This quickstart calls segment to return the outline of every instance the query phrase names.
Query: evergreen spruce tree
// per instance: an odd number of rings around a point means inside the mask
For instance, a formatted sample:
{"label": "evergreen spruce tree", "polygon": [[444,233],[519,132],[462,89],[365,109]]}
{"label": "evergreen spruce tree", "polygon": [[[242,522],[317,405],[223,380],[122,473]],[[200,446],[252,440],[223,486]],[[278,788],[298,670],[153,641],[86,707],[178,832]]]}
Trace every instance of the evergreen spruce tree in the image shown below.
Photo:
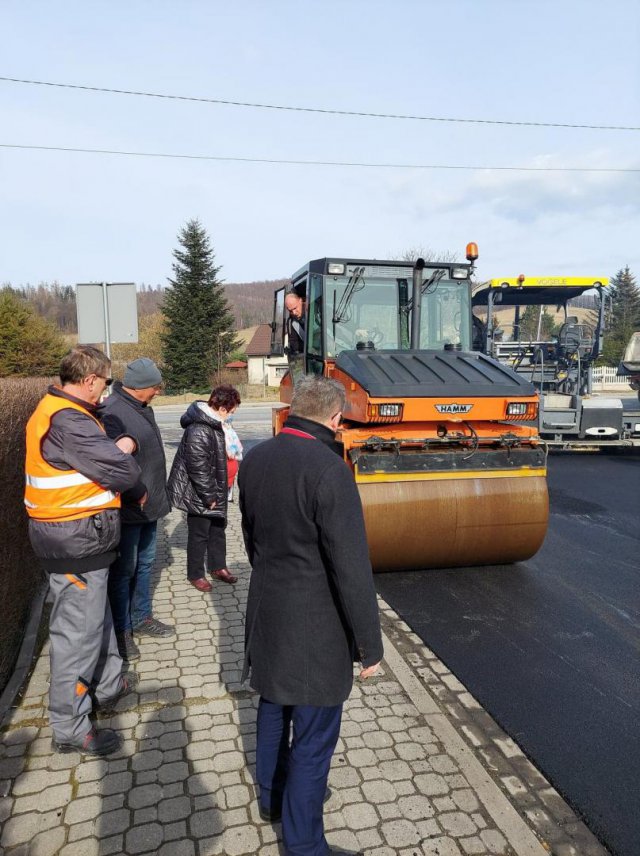
{"label": "evergreen spruce tree", "polygon": [[617,366],[633,333],[640,330],[640,290],[630,269],[626,267],[618,271],[616,275],[611,279],[608,292],[611,308],[604,337],[603,360],[608,365]]}
{"label": "evergreen spruce tree", "polygon": [[202,393],[210,388],[216,374],[237,346],[233,333],[233,317],[224,294],[222,283],[218,278],[220,268],[214,265],[214,253],[207,233],[198,220],[189,220],[178,235],[180,247],[174,250],[173,278],[169,278],[170,287],[166,292],[162,311],[166,320],[166,331],[162,338],[166,380],[168,388],[173,391],[190,390]]}

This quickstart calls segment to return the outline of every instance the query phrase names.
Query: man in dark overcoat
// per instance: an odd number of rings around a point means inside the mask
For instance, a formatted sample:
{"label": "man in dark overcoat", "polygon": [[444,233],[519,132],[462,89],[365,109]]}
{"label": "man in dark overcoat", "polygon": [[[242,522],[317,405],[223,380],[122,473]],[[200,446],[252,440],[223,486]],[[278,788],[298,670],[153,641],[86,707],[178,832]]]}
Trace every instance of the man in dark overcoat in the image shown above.
{"label": "man in dark overcoat", "polygon": [[289,418],[279,435],[251,449],[240,467],[239,482],[244,538],[253,570],[248,598],[245,633],[245,677],[251,671],[251,686],[259,693],[256,774],[259,790],[259,811],[264,820],[281,820],[287,855],[323,856],[329,852],[323,829],[322,810],[331,760],[339,735],[342,706],[352,687],[354,661],[362,664],[361,678],[373,675],[383,655],[380,625],[360,499],[351,471],[337,451],[334,439],[346,398],[343,386],[323,377],[308,377],[296,382]]}

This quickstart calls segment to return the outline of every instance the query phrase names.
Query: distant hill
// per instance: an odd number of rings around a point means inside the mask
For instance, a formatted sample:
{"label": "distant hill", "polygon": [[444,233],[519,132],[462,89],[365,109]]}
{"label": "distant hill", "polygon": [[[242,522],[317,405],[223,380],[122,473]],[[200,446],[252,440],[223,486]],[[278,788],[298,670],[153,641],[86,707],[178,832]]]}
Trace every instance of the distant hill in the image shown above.
{"label": "distant hill", "polygon": [[273,313],[273,299],[274,291],[287,283],[288,279],[260,281],[246,283],[224,283],[225,294],[235,317],[235,325],[238,330],[245,328],[271,322]]}
{"label": "distant hill", "polygon": [[[37,286],[12,287],[9,283],[0,284],[0,291],[8,291],[28,301],[38,314],[54,322],[60,331],[67,335],[77,334],[77,323],[74,286],[64,286],[57,283],[42,283]],[[242,283],[224,283],[225,294],[235,319],[235,328],[239,330],[265,323],[270,323],[272,319],[274,291],[287,283],[289,279],[280,279]],[[153,286],[143,283],[138,286],[137,299],[139,317],[151,316],[162,308],[166,289],[160,285]]]}
{"label": "distant hill", "polygon": [[[284,285],[289,279],[282,279],[239,283],[224,283],[224,292],[235,319],[235,328],[239,330],[265,323],[271,322],[273,311],[273,292]],[[142,286],[138,293],[138,308],[141,315],[150,314],[159,310],[163,302],[165,289],[158,287],[154,289]]]}
{"label": "distant hill", "polygon": [[[242,283],[224,283],[224,292],[235,319],[235,328],[239,330],[265,323],[271,323],[273,311],[273,292],[287,283],[289,279],[280,279]],[[138,293],[138,308],[141,315],[152,313],[160,309],[164,298],[164,290],[158,286],[154,289],[142,286]]]}

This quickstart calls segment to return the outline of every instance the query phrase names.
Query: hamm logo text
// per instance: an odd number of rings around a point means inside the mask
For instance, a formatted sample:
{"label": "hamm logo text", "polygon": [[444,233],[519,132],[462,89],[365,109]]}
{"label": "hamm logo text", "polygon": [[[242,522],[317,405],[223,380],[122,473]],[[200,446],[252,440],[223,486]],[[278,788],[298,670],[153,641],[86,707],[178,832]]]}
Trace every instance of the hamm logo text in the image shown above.
{"label": "hamm logo text", "polygon": [[448,403],[446,404],[436,404],[435,408],[439,413],[446,414],[467,414],[472,408],[474,404],[468,404]]}

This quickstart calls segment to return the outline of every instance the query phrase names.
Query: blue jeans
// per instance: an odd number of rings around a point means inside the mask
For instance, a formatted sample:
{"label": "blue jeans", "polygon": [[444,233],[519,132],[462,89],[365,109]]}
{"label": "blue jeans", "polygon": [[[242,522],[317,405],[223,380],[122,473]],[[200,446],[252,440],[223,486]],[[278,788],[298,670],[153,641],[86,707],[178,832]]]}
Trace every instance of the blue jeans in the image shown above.
{"label": "blue jeans", "polygon": [[108,594],[112,612],[115,632],[118,634],[137,626],[152,615],[151,588],[151,572],[154,564],[156,552],[157,521],[140,524],[122,524],[118,555],[109,572]]}
{"label": "blue jeans", "polygon": [[[260,697],[257,720],[256,777],[259,786],[261,806],[273,813],[282,810],[282,828],[284,849],[287,856],[326,856],[329,852],[323,829],[323,806],[331,760],[339,736],[342,706],[320,707],[305,705],[281,706]],[[291,743],[289,736],[292,725]]]}

